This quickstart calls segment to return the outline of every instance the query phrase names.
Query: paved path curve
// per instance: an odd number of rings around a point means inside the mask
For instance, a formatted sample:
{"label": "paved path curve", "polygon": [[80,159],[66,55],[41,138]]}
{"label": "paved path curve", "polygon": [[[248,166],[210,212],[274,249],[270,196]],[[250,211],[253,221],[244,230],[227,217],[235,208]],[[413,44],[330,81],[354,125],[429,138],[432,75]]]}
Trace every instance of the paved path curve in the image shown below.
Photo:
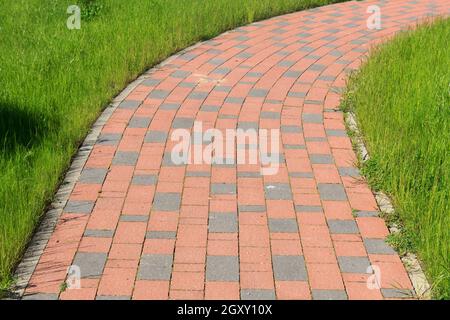
{"label": "paved path curve", "polygon": [[[449,0],[425,1],[387,0],[381,1],[348,2],[278,17],[240,28],[194,47],[160,67],[150,70],[141,84],[137,86],[115,110],[104,126],[26,288],[25,298],[96,299],[273,299],[363,299],[402,298],[405,290],[412,290],[411,282],[399,257],[384,241],[388,233],[385,223],[377,214],[378,208],[373,195],[354,167],[355,155],[345,129],[343,115],[338,108],[347,72],[359,66],[369,47],[429,14],[448,14]],[[275,175],[259,175],[259,165],[200,164],[176,165],[169,156],[175,143],[170,140],[171,132],[178,128],[191,129],[195,120],[202,122],[204,128],[245,128],[280,129],[279,172]],[[71,264],[81,267],[81,289],[59,292]],[[372,3],[381,6],[382,30],[369,30],[366,25],[367,9]],[[366,282],[374,277],[366,271],[373,264],[381,273],[381,289],[369,289]]]}

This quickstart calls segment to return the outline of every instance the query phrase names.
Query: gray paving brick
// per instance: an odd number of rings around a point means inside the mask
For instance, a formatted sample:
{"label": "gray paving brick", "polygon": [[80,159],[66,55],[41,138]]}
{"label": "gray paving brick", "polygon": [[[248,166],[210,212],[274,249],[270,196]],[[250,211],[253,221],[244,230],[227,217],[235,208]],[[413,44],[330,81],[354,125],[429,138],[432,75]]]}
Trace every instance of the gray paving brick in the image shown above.
{"label": "gray paving brick", "polygon": [[270,104],[282,104],[283,102],[282,100],[272,99],[267,99],[266,98],[265,103]]}
{"label": "gray paving brick", "polygon": [[91,184],[102,184],[104,181],[106,177],[108,171],[107,169],[99,168],[84,168],[82,172],[80,177],[79,180],[80,183]]}
{"label": "gray paving brick", "polygon": [[144,142],[147,143],[165,143],[167,139],[168,135],[168,133],[163,131],[150,131],[146,134]]}
{"label": "gray paving brick", "polygon": [[[250,48],[250,46],[245,44],[238,44],[232,47],[235,47],[233,48],[242,49],[246,49]],[[244,66],[239,66],[242,67]]]}
{"label": "gray paving brick", "polygon": [[338,60],[335,62],[336,64],[347,65],[351,63],[351,61],[342,59]]}
{"label": "gray paving brick", "polygon": [[218,68],[213,71],[210,73],[215,74],[226,75],[231,72],[231,69],[229,68]]}
{"label": "gray paving brick", "polygon": [[347,134],[346,130],[335,130],[327,129],[326,132],[327,135],[330,136],[347,137]]}
{"label": "gray paving brick", "polygon": [[314,174],[311,172],[290,172],[289,175],[290,177],[297,178],[314,178]]}
{"label": "gray paving brick", "polygon": [[219,114],[218,118],[221,119],[237,119],[238,117],[237,115],[231,114]]}
{"label": "gray paving brick", "polygon": [[297,62],[293,61],[283,60],[278,63],[278,66],[283,67],[289,68],[293,66]]}
{"label": "gray paving brick", "polygon": [[344,55],[343,54],[341,51],[335,50],[333,50],[329,52],[329,55],[336,57],[340,57]]}
{"label": "gray paving brick", "polygon": [[138,280],[170,280],[171,276],[173,259],[173,255],[142,255],[138,272]]}
{"label": "gray paving brick", "polygon": [[269,228],[270,232],[275,233],[294,233],[298,232],[298,228],[296,219],[269,219]]}
{"label": "gray paving brick", "polygon": [[312,293],[313,300],[348,300],[347,293],[343,290],[320,290],[314,289],[313,288]]}
{"label": "gray paving brick", "polygon": [[78,266],[80,269],[82,278],[94,277],[98,277],[102,275],[103,271],[107,258],[107,253],[92,253],[78,252],[74,258],[73,265]]}
{"label": "gray paving brick", "polygon": [[269,119],[276,120],[281,118],[281,116],[280,112],[279,112],[264,111],[260,113],[260,118],[263,119]]}
{"label": "gray paving brick", "polygon": [[310,160],[312,164],[333,164],[334,162],[333,156],[332,155],[322,154],[310,154]]}
{"label": "gray paving brick", "polygon": [[302,74],[302,72],[301,71],[297,71],[290,70],[286,71],[283,75],[283,77],[292,78],[299,78]]}
{"label": "gray paving brick", "polygon": [[323,115],[321,114],[308,114],[304,113],[302,116],[302,119],[304,123],[323,123]]}
{"label": "gray paving brick", "polygon": [[166,99],[170,92],[165,90],[157,89],[151,92],[148,97],[154,99]]}
{"label": "gray paving brick", "polygon": [[304,38],[310,37],[313,35],[309,33],[302,32],[302,33],[297,34],[297,37]]}
{"label": "gray paving brick", "polygon": [[190,99],[197,100],[204,100],[208,97],[209,93],[207,92],[206,92],[195,91],[190,94],[189,94],[188,98]]}
{"label": "gray paving brick", "polygon": [[69,200],[66,205],[64,209],[64,212],[68,213],[89,214],[92,212],[94,206],[94,202],[92,201],[71,201]]}
{"label": "gray paving brick", "polygon": [[133,152],[117,151],[115,155],[113,161],[113,165],[121,165],[132,166],[136,165],[139,156],[139,152]]}
{"label": "gray paving brick", "polygon": [[189,52],[182,54],[179,58],[186,61],[190,61],[196,58],[199,55],[192,53]]}
{"label": "gray paving brick", "polygon": [[146,238],[149,239],[176,239],[176,232],[174,231],[149,231],[148,233],[147,231]]}
{"label": "gray paving brick", "polygon": [[133,177],[132,181],[132,185],[155,185],[157,181],[157,175],[137,175]]}
{"label": "gray paving brick", "polygon": [[237,256],[207,256],[206,275],[206,281],[228,281],[235,282],[239,281],[239,261]]}
{"label": "gray paving brick", "polygon": [[343,186],[339,184],[318,184],[319,193],[322,200],[334,200],[338,201],[343,200],[341,201],[347,200],[347,197]]}
{"label": "gray paving brick", "polygon": [[237,37],[233,40],[240,41],[246,41],[250,40],[250,37],[246,36],[239,36]]}
{"label": "gray paving brick", "polygon": [[299,51],[304,52],[313,52],[315,49],[312,47],[306,46],[304,46],[300,48]]}
{"label": "gray paving brick", "polygon": [[119,104],[118,108],[123,109],[136,109],[140,106],[142,102],[140,101],[129,100],[125,100]]}
{"label": "gray paving brick", "polygon": [[177,78],[181,78],[183,79],[187,77],[192,73],[188,71],[178,70],[176,71],[174,71],[171,75],[171,77]]}
{"label": "gray paving brick", "polygon": [[355,221],[353,220],[328,220],[328,225],[331,233],[334,234],[355,234],[359,233],[359,230],[357,225]]}
{"label": "gray paving brick", "polygon": [[322,40],[329,41],[334,41],[338,39],[337,37],[333,36],[325,36],[327,37],[322,37]]}
{"label": "gray paving brick", "polygon": [[240,178],[259,178],[261,177],[261,173],[259,172],[238,172],[237,176]]}
{"label": "gray paving brick", "polygon": [[271,32],[277,34],[283,34],[287,32],[287,30],[279,28],[275,28],[277,29],[272,29]]}
{"label": "gray paving brick", "polygon": [[236,213],[215,213],[213,212],[209,214],[209,232],[218,233],[233,233],[238,232],[238,228],[237,215]]}
{"label": "gray paving brick", "polygon": [[333,28],[335,29],[329,29],[325,30],[325,32],[332,33],[337,33],[341,32],[341,29]]}
{"label": "gray paving brick", "polygon": [[383,254],[392,255],[396,254],[395,250],[390,246],[382,239],[373,239],[365,238],[367,239],[363,239],[364,243],[366,249],[369,254]]}
{"label": "gray paving brick", "polygon": [[306,97],[307,94],[304,92],[294,92],[290,91],[288,94],[289,97],[299,98],[303,98]]}
{"label": "gray paving brick", "polygon": [[339,169],[338,167],[339,174],[342,176],[353,177],[358,178],[356,177],[360,177],[360,173],[358,169],[353,167],[340,167]]}
{"label": "gray paving brick", "polygon": [[410,290],[409,289],[393,288],[383,288],[382,287],[381,292],[384,298],[410,298],[414,297],[414,293]]}
{"label": "gray paving brick", "polygon": [[303,256],[273,256],[272,259],[273,265],[274,277],[276,281],[307,281],[308,279],[307,273],[305,265],[305,261]]}
{"label": "gray paving brick", "polygon": [[248,95],[251,97],[266,97],[268,93],[268,90],[264,89],[251,89]]}
{"label": "gray paving brick", "polygon": [[355,44],[359,45],[367,43],[367,40],[361,39],[357,39],[350,41],[351,44]]}
{"label": "gray paving brick", "polygon": [[120,217],[120,221],[125,222],[147,222],[149,218],[149,216],[145,215],[121,215]]}
{"label": "gray paving brick", "polygon": [[336,77],[334,76],[330,76],[322,75],[318,77],[319,80],[324,81],[335,81]]}
{"label": "gray paving brick", "polygon": [[194,82],[189,82],[183,81],[178,84],[179,87],[186,88],[194,88],[198,85]]}
{"label": "gray paving brick", "polygon": [[192,118],[175,118],[172,123],[172,128],[175,129],[190,129],[192,128],[194,123],[194,119]]}
{"label": "gray paving brick", "polygon": [[213,58],[209,60],[208,63],[212,65],[216,65],[216,66],[224,64],[226,61],[225,59],[219,58]]}
{"label": "gray paving brick", "polygon": [[156,192],[155,197],[153,204],[153,208],[154,210],[163,211],[178,211],[180,207],[181,199],[181,194],[179,193],[157,193]]}
{"label": "gray paving brick", "polygon": [[305,137],[305,141],[308,142],[326,142],[327,140],[327,138],[323,137]]}
{"label": "gray paving brick", "polygon": [[187,172],[186,173],[186,177],[210,177],[211,175],[211,173],[206,171],[189,171]]}
{"label": "gray paving brick", "polygon": [[87,229],[84,233],[84,237],[88,237],[103,238],[112,238],[114,234],[114,230],[96,230]]}
{"label": "gray paving brick", "polygon": [[238,126],[237,124],[238,129],[249,130],[249,129],[253,130],[257,130],[259,129],[259,125],[258,122],[250,122],[244,121],[246,122],[238,122]]}
{"label": "gray paving brick", "polygon": [[131,300],[131,297],[129,296],[111,296],[101,295],[96,297],[96,300],[116,301],[127,300]]}
{"label": "gray paving brick", "polygon": [[223,92],[227,92],[227,93],[231,91],[232,89],[232,87],[231,86],[227,86],[219,85],[214,88],[214,91]]}
{"label": "gray paving brick", "polygon": [[226,184],[222,183],[224,184],[211,184],[211,193],[214,194],[236,194],[236,184]]}
{"label": "gray paving brick", "polygon": [[244,98],[236,97],[227,97],[225,100],[226,103],[238,104],[242,104],[243,103],[245,99]]}
{"label": "gray paving brick", "polygon": [[241,289],[241,300],[275,300],[275,292],[274,290],[264,289]]}
{"label": "gray paving brick", "polygon": [[320,213],[324,211],[323,210],[321,206],[312,206],[296,205],[295,207],[295,211],[298,212],[316,212]]}
{"label": "gray paving brick", "polygon": [[311,65],[308,69],[314,71],[323,71],[326,67],[325,65],[319,64],[315,64]]}
{"label": "gray paving brick", "polygon": [[103,133],[105,134],[101,134],[96,143],[98,145],[117,145],[120,141],[122,137],[122,134],[118,133]]}
{"label": "gray paving brick", "polygon": [[266,207],[263,205],[240,205],[239,208],[239,212],[264,212],[266,211]]}
{"label": "gray paving brick", "polygon": [[129,128],[148,128],[149,125],[151,121],[151,118],[147,117],[133,117],[130,121],[128,125]]}
{"label": "gray paving brick", "polygon": [[323,101],[319,100],[305,100],[304,102],[305,106],[306,104],[313,105],[323,105]]}
{"label": "gray paving brick", "polygon": [[264,74],[265,73],[259,72],[249,72],[245,75],[248,77],[257,78],[261,78]]}
{"label": "gray paving brick", "polygon": [[147,79],[142,82],[142,85],[150,87],[154,87],[158,85],[161,81],[162,80],[156,79]]}
{"label": "gray paving brick", "polygon": [[22,298],[22,300],[35,300],[39,301],[50,300],[58,300],[58,294],[48,293],[35,293],[31,294],[25,294]]}
{"label": "gray paving brick", "polygon": [[271,183],[273,184],[269,184],[265,185],[265,191],[266,199],[275,200],[291,200],[292,198],[292,194],[291,189],[289,184],[275,183]]}
{"label": "gray paving brick", "polygon": [[284,133],[300,133],[302,132],[302,128],[301,126],[289,125],[282,125],[281,128],[281,132]]}
{"label": "gray paving brick", "polygon": [[207,105],[205,105],[201,107],[201,111],[206,112],[217,112],[219,111],[221,107],[219,106]]}
{"label": "gray paving brick", "polygon": [[238,54],[237,53],[236,58],[243,59],[248,59],[254,56],[252,55],[254,54],[247,52],[242,52]]}
{"label": "gray paving brick", "polygon": [[369,259],[366,257],[344,257],[340,256],[342,257],[338,257],[338,261],[340,268],[341,272],[346,273],[357,273],[362,274],[367,273],[367,271],[371,264],[370,263]]}
{"label": "gray paving brick", "polygon": [[164,110],[178,110],[181,106],[181,104],[175,103],[163,103],[159,108],[159,109]]}
{"label": "gray paving brick", "polygon": [[306,146],[305,145],[297,144],[298,145],[290,144],[286,144],[282,146],[284,147],[282,148],[287,149],[295,149],[299,150],[300,149],[304,149],[302,150],[306,149]]}
{"label": "gray paving brick", "polygon": [[379,212],[377,211],[356,211],[355,214],[358,217],[379,217]]}

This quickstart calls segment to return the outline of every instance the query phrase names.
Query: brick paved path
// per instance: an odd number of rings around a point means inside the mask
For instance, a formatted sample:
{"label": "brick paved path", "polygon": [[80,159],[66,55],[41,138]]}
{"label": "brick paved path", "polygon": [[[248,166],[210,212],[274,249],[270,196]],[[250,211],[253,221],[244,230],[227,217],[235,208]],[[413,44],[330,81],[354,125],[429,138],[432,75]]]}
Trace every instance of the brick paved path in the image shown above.
{"label": "brick paved path", "polygon": [[[150,71],[147,78],[119,105],[105,125],[26,289],[27,297],[74,299],[240,299],[378,299],[403,297],[398,288],[412,290],[411,282],[399,257],[384,241],[389,232],[383,220],[378,217],[376,200],[354,166],[355,158],[338,105],[348,71],[357,68],[370,46],[428,14],[448,13],[449,0],[427,1],[388,0],[375,2],[349,2],[283,16],[250,25],[219,36],[176,57],[164,66]],[[280,170],[272,176],[259,175],[259,165],[174,165],[169,156],[174,143],[169,140],[174,128],[191,128],[194,120],[203,122],[203,128],[264,128],[281,130]],[[81,267],[81,289],[59,292],[71,264]],[[368,30],[366,24],[368,4],[381,5],[382,30]],[[376,265],[381,272],[381,289],[368,289],[366,281],[372,275],[366,273],[369,265]]]}

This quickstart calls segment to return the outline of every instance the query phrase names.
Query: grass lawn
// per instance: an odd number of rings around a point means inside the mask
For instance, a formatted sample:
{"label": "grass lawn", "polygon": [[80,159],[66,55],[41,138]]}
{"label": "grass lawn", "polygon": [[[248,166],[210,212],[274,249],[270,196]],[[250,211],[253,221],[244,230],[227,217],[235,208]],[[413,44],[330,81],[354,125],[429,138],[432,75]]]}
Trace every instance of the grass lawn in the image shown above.
{"label": "grass lawn", "polygon": [[450,299],[450,67],[450,20],[446,19],[433,24],[422,26],[418,30],[400,35],[374,52],[369,60],[351,81],[344,107],[355,111],[371,158],[362,168],[373,188],[383,190],[392,196],[396,210],[396,215],[404,226],[404,233],[390,240],[401,249],[416,250],[425,265],[425,270],[434,284],[434,297]]}
{"label": "grass lawn", "polygon": [[[0,12],[0,123],[0,289],[8,288],[12,281],[11,274],[45,208],[52,196],[64,171],[68,166],[72,156],[93,122],[110,99],[143,71],[177,51],[197,41],[210,38],[228,29],[267,17],[342,0],[132,0],[125,1],[109,0],[3,0]],[[65,11],[75,1],[83,8],[81,30],[69,31],[65,24],[69,16]]]}

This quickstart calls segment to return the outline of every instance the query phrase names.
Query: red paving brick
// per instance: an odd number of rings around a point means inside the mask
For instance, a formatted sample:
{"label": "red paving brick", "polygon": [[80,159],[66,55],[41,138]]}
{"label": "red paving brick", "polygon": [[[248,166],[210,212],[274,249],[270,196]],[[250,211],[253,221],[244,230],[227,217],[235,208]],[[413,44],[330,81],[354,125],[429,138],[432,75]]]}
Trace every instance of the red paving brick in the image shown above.
{"label": "red paving brick", "polygon": [[[277,299],[310,299],[316,295],[343,292],[350,299],[383,299],[383,292],[395,288],[412,289],[411,282],[398,254],[388,254],[378,247],[389,231],[381,218],[364,215],[358,216],[358,211],[378,211],[376,200],[364,180],[343,174],[355,165],[356,157],[345,131],[344,116],[339,110],[340,92],[344,90],[347,68],[357,69],[371,46],[431,13],[430,3],[435,3],[435,13],[446,14],[449,0],[421,1],[413,5],[407,0],[382,1],[382,30],[369,30],[366,25],[367,7],[379,1],[347,2],[277,17],[221,35],[173,58],[169,63],[148,73],[147,81],[137,86],[113,113],[102,129],[102,136],[118,137],[106,143],[96,142],[83,170],[106,169],[106,178],[78,181],[69,197],[70,202],[61,216],[24,293],[56,294],[62,300],[117,296],[135,299],[240,299],[241,290],[270,290]],[[280,164],[277,174],[258,176],[260,164],[213,165],[202,162],[175,166],[168,157],[176,142],[169,139],[175,128],[190,128],[194,120],[202,122],[203,128],[232,129],[246,125],[251,128],[280,129]],[[80,261],[81,273],[92,273],[81,278],[81,288],[58,292],[74,259]],[[369,265],[381,272],[381,288],[370,289],[367,284],[375,275],[364,270]],[[295,261],[303,266],[280,265],[280,261]],[[147,117],[150,122],[141,122],[135,117]],[[222,269],[210,261],[223,261]],[[225,157],[235,155],[228,150]]]}

